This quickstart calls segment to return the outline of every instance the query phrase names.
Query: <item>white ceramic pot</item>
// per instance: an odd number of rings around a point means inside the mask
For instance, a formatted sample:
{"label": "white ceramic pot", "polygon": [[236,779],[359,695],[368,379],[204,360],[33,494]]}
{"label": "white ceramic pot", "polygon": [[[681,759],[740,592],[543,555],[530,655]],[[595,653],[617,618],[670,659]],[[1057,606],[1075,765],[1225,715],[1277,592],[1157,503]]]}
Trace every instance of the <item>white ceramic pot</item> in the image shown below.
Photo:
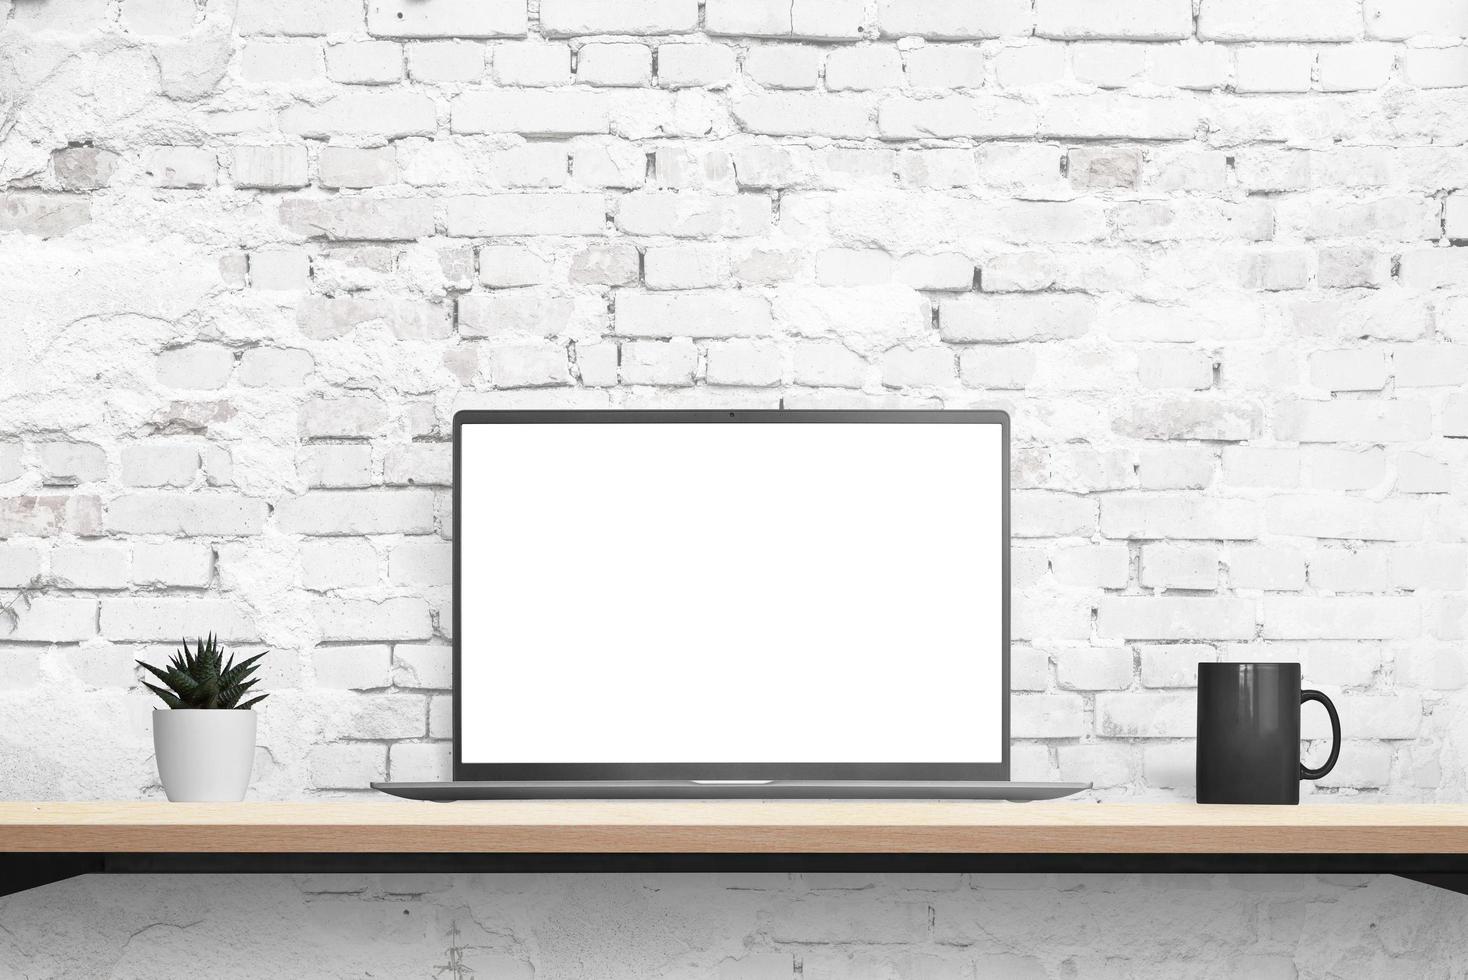
{"label": "white ceramic pot", "polygon": [[155,709],[153,715],[153,734],[158,771],[168,800],[177,802],[241,801],[249,786],[254,755],[257,717],[252,709]]}

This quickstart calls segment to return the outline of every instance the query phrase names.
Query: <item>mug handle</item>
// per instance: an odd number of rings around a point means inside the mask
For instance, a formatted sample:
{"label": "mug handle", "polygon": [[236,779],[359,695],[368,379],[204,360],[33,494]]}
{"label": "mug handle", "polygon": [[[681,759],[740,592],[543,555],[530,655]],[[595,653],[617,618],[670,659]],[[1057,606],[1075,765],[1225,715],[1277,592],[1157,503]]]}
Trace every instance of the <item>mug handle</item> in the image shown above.
{"label": "mug handle", "polygon": [[1335,706],[1324,693],[1314,690],[1303,690],[1301,694],[1301,705],[1311,701],[1316,701],[1322,704],[1328,713],[1332,731],[1332,747],[1328,758],[1323,766],[1317,769],[1313,769],[1301,763],[1300,770],[1300,779],[1320,779],[1327,775],[1336,764],[1341,746],[1341,731],[1339,719]]}

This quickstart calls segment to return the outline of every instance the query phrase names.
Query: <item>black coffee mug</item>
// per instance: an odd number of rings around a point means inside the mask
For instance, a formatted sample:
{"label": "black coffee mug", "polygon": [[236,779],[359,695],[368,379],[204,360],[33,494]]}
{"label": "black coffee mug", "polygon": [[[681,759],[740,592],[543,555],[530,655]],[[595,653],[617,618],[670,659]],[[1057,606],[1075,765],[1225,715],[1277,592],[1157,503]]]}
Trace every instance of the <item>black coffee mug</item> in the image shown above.
{"label": "black coffee mug", "polygon": [[[1196,797],[1198,803],[1265,804],[1299,804],[1299,780],[1321,778],[1330,772],[1337,761],[1342,740],[1338,713],[1329,698],[1319,691],[1301,689],[1301,668],[1299,663],[1200,663],[1198,678]],[[1324,766],[1314,770],[1301,763],[1300,726],[1302,704],[1317,700],[1328,712],[1334,742]]]}

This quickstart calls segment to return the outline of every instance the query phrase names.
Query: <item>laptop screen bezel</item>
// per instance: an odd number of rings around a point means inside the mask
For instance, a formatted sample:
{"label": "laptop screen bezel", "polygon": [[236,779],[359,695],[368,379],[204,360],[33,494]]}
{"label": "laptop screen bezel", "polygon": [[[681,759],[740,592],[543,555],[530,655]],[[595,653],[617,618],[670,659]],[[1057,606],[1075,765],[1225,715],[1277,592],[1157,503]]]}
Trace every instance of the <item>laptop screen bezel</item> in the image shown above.
{"label": "laptop screen bezel", "polygon": [[[1011,762],[1010,729],[1010,418],[1005,411],[989,410],[461,410],[453,416],[452,548],[452,636],[453,780],[462,781],[587,780],[1009,780]],[[462,432],[465,425],[525,424],[779,424],[784,423],[902,424],[964,424],[1001,426],[1002,527],[1001,532],[1002,592],[1002,703],[1001,760],[997,762],[954,763],[768,763],[506,763],[466,762],[462,757],[461,520],[463,511],[461,498]]]}

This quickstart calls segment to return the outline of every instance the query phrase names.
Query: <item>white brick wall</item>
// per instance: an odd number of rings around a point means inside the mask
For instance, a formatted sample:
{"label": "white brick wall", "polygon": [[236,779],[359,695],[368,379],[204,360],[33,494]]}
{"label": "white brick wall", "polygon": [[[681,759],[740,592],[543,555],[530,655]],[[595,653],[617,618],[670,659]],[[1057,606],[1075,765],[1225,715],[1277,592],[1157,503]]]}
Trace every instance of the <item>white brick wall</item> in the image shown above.
{"label": "white brick wall", "polygon": [[[455,407],[1003,407],[1014,415],[1016,776],[1095,779],[1098,798],[1188,798],[1190,689],[1199,659],[1301,659],[1309,681],[1339,696],[1348,743],[1338,774],[1305,790],[1313,801],[1463,799],[1468,622],[1468,155],[1459,132],[1468,92],[1468,6],[1451,0],[794,0],[241,0],[237,5],[166,0],[16,0],[0,28],[12,97],[0,143],[0,315],[10,342],[0,370],[0,603],[33,581],[42,587],[0,649],[0,796],[157,796],[145,720],[149,700],[127,663],[206,629],[272,651],[257,796],[352,795],[372,777],[432,778],[446,771],[448,422]],[[1008,959],[981,946],[968,913],[982,883],[886,882],[867,892],[882,910],[833,902],[815,880],[708,894],[707,902],[765,910],[750,949],[721,927],[706,962],[631,966],[625,936],[600,941],[605,975],[927,975],[1085,976],[1092,960]],[[1367,952],[1325,962],[1251,925],[1208,947],[1223,956],[1248,946],[1260,976],[1361,973]],[[1120,885],[1104,893],[1149,921],[1182,904],[1205,926],[1248,905],[1181,889],[1159,902]],[[1124,945],[1098,969],[1147,974],[1160,947]],[[1009,892],[1041,918],[1074,912],[1029,885]],[[529,976],[520,951],[474,960],[479,973]],[[1333,907],[1386,908],[1370,889],[1348,889]],[[848,944],[863,925],[903,945]],[[541,973],[567,975],[542,948]]]}

